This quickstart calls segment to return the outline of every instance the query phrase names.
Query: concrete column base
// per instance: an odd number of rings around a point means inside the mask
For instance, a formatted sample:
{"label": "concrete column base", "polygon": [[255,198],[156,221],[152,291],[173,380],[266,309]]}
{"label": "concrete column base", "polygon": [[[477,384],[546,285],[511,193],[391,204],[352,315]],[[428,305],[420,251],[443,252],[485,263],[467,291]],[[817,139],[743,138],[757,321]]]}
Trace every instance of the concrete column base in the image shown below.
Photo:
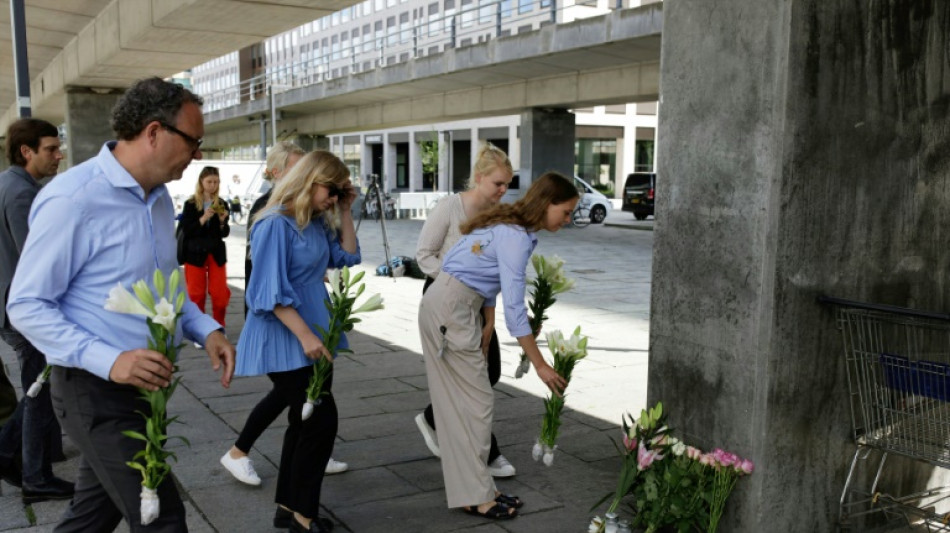
{"label": "concrete column base", "polygon": [[113,108],[121,96],[123,91],[116,89],[106,89],[79,87],[69,87],[66,92],[66,112],[65,116],[67,151],[67,165],[71,167],[83,162],[97,154],[104,143],[115,138],[110,122]]}

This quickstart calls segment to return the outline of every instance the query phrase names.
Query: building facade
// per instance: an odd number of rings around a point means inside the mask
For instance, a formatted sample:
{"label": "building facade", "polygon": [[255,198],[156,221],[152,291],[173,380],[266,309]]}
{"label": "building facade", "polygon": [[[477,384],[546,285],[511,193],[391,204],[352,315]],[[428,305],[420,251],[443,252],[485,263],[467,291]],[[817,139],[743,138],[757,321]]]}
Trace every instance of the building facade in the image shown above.
{"label": "building facade", "polygon": [[[599,15],[611,9],[631,7],[653,2],[649,0],[368,0],[191,69],[195,90],[205,97],[205,111],[214,111],[248,100],[267,97],[267,90],[278,91],[318,83],[444,51],[539,28],[544,25]],[[390,192],[455,191],[463,189],[475,154],[488,141],[508,152],[515,167],[520,166],[519,144],[520,116],[510,115],[353,133],[311,132],[329,136],[329,148],[342,157],[362,183],[368,175],[379,174]],[[652,171],[657,121],[657,102],[606,105],[576,110],[575,174],[608,191],[619,191],[625,175],[635,171]],[[259,147],[234,147],[233,155],[258,154]]]}

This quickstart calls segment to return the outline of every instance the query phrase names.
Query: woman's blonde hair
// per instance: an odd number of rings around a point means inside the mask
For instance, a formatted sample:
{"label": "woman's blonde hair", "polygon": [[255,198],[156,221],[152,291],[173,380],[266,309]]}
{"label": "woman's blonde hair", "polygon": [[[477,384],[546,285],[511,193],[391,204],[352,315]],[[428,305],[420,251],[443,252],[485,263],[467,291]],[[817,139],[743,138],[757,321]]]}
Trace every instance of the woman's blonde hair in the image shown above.
{"label": "woman's blonde hair", "polygon": [[499,204],[492,207],[462,224],[460,230],[464,235],[480,228],[500,224],[510,224],[522,226],[529,231],[536,231],[542,229],[548,207],[553,204],[561,204],[580,197],[579,192],[571,180],[556,172],[550,171],[541,175],[531,184],[524,197],[512,204]]}
{"label": "woman's blonde hair", "polygon": [[[195,188],[195,192],[192,199],[199,211],[203,211],[204,197],[205,190],[203,184],[203,179],[210,175],[216,175],[220,178],[218,168],[213,166],[205,166],[200,172]],[[212,201],[212,205],[218,202],[219,198],[220,186],[219,184],[219,191],[213,194]]]}
{"label": "woman's blonde hair", "polygon": [[283,173],[286,169],[289,158],[293,153],[302,156],[307,152],[290,141],[281,141],[274,144],[268,151],[265,164],[264,178],[268,180],[273,180],[275,172]]}
{"label": "woman's blonde hair", "polygon": [[269,200],[263,210],[264,211],[279,205],[282,214],[294,217],[298,229],[302,230],[314,219],[322,216],[327,226],[335,230],[339,225],[339,207],[336,203],[329,212],[315,212],[312,203],[313,188],[317,185],[332,186],[343,189],[349,182],[350,171],[340,159],[329,151],[317,150],[304,155],[275,186]]}
{"label": "woman's blonde hair", "polygon": [[467,183],[467,188],[471,189],[476,186],[476,175],[483,176],[487,176],[499,168],[507,170],[509,176],[513,174],[513,167],[507,155],[504,151],[490,143],[486,143],[479,151],[476,156],[476,160],[473,166],[472,171]]}

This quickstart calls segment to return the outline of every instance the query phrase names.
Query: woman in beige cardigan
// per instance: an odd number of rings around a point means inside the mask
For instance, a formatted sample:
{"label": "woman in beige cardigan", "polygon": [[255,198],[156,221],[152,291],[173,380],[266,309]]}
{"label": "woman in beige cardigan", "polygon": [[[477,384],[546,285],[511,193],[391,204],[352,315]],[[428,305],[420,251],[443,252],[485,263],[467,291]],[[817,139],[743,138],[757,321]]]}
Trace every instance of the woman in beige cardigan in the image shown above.
{"label": "woman in beige cardigan", "polygon": [[[512,166],[505,152],[490,144],[486,144],[479,152],[465,191],[442,198],[428,216],[420,234],[417,246],[416,259],[421,269],[427,276],[423,289],[424,294],[439,273],[444,255],[461,237],[459,225],[498,203],[507,191],[513,176]],[[494,329],[494,307],[486,314],[483,309],[484,325],[482,343],[482,348],[487,360],[490,384],[494,386],[500,378],[500,349]],[[436,456],[440,456],[432,404],[415,417],[415,421],[430,451]],[[488,465],[492,477],[504,478],[514,476],[516,471],[509,461],[501,454],[494,434],[492,434]]]}

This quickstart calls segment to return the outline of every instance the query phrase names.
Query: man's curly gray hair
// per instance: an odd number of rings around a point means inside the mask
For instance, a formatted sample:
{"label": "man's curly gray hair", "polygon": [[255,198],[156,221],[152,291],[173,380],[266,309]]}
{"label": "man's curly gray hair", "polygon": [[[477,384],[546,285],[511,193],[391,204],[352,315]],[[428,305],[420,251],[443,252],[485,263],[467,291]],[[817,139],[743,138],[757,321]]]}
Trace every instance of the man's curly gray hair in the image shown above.
{"label": "man's curly gray hair", "polygon": [[190,102],[199,106],[203,105],[203,99],[179,84],[165,81],[157,77],[153,77],[136,81],[119,100],[112,111],[111,125],[119,140],[133,140],[150,122],[157,121],[171,125],[175,124],[177,115],[183,104]]}

